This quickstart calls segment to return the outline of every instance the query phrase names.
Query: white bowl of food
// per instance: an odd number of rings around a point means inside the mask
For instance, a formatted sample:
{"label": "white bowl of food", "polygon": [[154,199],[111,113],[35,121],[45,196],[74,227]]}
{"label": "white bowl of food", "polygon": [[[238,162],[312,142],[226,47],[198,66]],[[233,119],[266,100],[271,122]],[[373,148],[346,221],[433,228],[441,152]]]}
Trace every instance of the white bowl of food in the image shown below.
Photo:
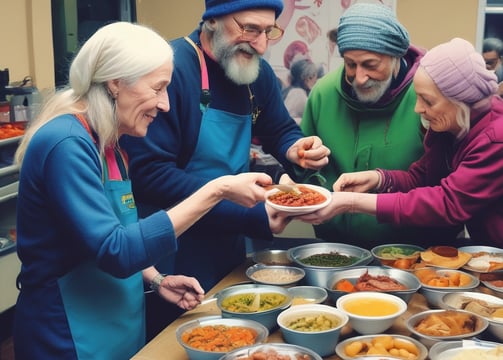
{"label": "white bowl of food", "polygon": [[336,353],[342,360],[351,360],[368,358],[370,359],[378,356],[379,360],[384,356],[389,356],[394,359],[404,359],[425,360],[428,356],[428,350],[422,343],[410,337],[396,334],[377,334],[373,335],[366,335],[353,337],[338,343],[336,347]]}
{"label": "white bowl of food", "polygon": [[246,275],[249,279],[257,283],[263,284],[283,286],[291,286],[296,284],[303,279],[305,275],[305,271],[299,267],[279,265],[272,265],[256,264],[247,268]]}
{"label": "white bowl of food", "polygon": [[296,184],[293,190],[285,191],[275,188],[268,190],[265,195],[266,197],[266,204],[279,211],[297,215],[304,214],[316,211],[325,207],[330,203],[332,195],[330,191],[320,186],[308,184]]}
{"label": "white bowl of food", "polygon": [[342,329],[348,323],[348,316],[334,307],[320,304],[306,304],[291,307],[280,313],[277,319],[277,322],[281,330],[285,342],[309,348],[322,356],[327,356],[333,354]]}
{"label": "white bowl of food", "polygon": [[407,330],[427,347],[430,347],[437,342],[442,341],[449,341],[456,340],[471,339],[477,336],[487,329],[489,323],[486,319],[478,315],[462,310],[450,310],[437,309],[433,310],[427,310],[413,315],[407,319],[406,324]]}
{"label": "white bowl of food", "polygon": [[477,360],[481,359],[488,360],[498,360],[503,358],[503,344],[493,342],[477,340],[459,340],[455,341],[448,341],[438,342],[432,345],[429,352],[430,360]]}
{"label": "white bowl of food", "polygon": [[269,332],[267,328],[261,324],[255,321],[244,319],[239,319],[223,318],[219,316],[209,316],[189,321],[179,326],[176,330],[176,338],[178,342],[185,350],[190,360],[217,360],[226,353],[235,349],[242,347],[266,342]]}
{"label": "white bowl of food", "polygon": [[481,316],[487,319],[489,323],[488,327],[488,331],[500,341],[503,341],[503,299],[496,296],[479,292],[457,292],[444,295],[441,302],[441,308],[446,309],[456,309],[465,310]]}
{"label": "white bowl of food", "polygon": [[393,324],[407,309],[407,303],[402,299],[395,295],[379,292],[367,291],[369,292],[359,292],[349,293],[338,298],[335,306],[349,317],[349,323],[353,330],[363,335],[368,335],[381,333],[390,328]]}

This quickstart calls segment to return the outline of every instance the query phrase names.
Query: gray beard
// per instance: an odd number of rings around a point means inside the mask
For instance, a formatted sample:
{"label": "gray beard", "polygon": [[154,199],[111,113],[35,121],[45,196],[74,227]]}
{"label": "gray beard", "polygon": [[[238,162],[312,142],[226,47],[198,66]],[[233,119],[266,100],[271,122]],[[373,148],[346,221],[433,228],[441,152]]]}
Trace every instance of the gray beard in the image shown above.
{"label": "gray beard", "polygon": [[392,81],[392,73],[389,78],[383,81],[369,80],[367,82],[367,86],[370,82],[372,90],[370,93],[366,92],[366,93],[361,92],[355,85],[353,80],[352,85],[356,95],[359,100],[364,103],[375,104],[385,94],[389,87]]}
{"label": "gray beard", "polygon": [[[226,75],[230,80],[239,85],[245,85],[253,83],[258,77],[260,66],[260,57],[250,45],[246,43],[242,43],[233,46],[229,44],[219,30],[214,33],[212,41],[213,47],[213,52],[218,62],[222,67]],[[241,64],[238,58],[238,52],[243,51],[253,55],[246,65]]]}

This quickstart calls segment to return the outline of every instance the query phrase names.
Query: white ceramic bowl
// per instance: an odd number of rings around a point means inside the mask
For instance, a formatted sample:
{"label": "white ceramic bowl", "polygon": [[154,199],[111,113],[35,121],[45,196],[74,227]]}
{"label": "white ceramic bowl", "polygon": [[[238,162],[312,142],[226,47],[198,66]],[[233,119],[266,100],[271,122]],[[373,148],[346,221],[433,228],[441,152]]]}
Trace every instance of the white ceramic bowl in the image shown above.
{"label": "white ceramic bowl", "polygon": [[476,292],[457,292],[455,293],[451,293],[444,295],[441,301],[441,308],[446,309],[458,309],[470,311],[487,319],[489,323],[488,327],[488,331],[496,337],[499,341],[503,341],[503,317],[496,318],[477,310],[478,307],[471,307],[466,308],[467,304],[473,301],[475,304],[480,303],[482,307],[479,309],[483,310],[485,305],[489,310],[494,309],[503,309],[503,299],[493,295]]}
{"label": "white ceramic bowl", "polygon": [[[428,356],[428,350],[422,343],[410,337],[396,334],[376,334],[374,335],[366,335],[353,337],[338,343],[336,347],[336,354],[343,360],[368,359],[376,359],[376,355],[379,360],[386,359],[386,355],[393,359],[398,359],[394,356],[390,356],[390,351],[397,352],[402,352],[402,355],[413,355],[415,360],[425,360]],[[360,347],[353,344],[358,342],[362,344],[366,344],[357,354],[349,353],[351,354],[346,353],[346,347],[351,345],[350,350],[355,351]],[[384,353],[378,356],[374,351],[379,348],[377,343],[386,344],[387,353]],[[372,350],[369,345],[374,345]],[[404,360],[405,356],[402,357]]]}
{"label": "white ceramic bowl", "polygon": [[[411,334],[426,346],[430,347],[434,344],[440,341],[447,341],[468,339],[472,339],[487,329],[488,325],[487,319],[469,312],[461,310],[450,310],[436,309],[434,310],[426,310],[413,315],[406,320],[406,328]],[[438,336],[426,335],[416,330],[416,326],[423,320],[432,315],[440,315],[448,311],[457,313],[468,314],[474,318],[475,322],[475,330],[464,334],[454,335]]]}
{"label": "white ceramic bowl", "polygon": [[430,307],[435,308],[440,308],[442,297],[449,293],[470,291],[478,287],[480,283],[479,279],[473,275],[460,270],[450,269],[441,269],[432,267],[430,268],[420,269],[413,273],[417,275],[420,271],[435,271],[438,277],[449,276],[461,276],[466,277],[468,283],[458,286],[433,286],[421,282],[421,277],[418,277],[421,283],[420,293],[424,295]]}
{"label": "white ceramic bowl", "polygon": [[267,191],[265,195],[266,197],[266,203],[273,208],[279,211],[297,215],[304,214],[316,211],[325,207],[331,202],[331,197],[332,195],[330,191],[320,186],[313,185],[309,184],[297,184],[298,187],[302,189],[304,187],[318,192],[325,197],[325,201],[318,204],[313,205],[295,206],[286,206],[277,204],[271,201],[269,197],[281,191],[277,189],[272,189]]}
{"label": "white ceramic bowl", "polygon": [[316,304],[323,303],[327,299],[328,295],[327,291],[325,288],[314,286],[296,286],[288,288],[288,292],[292,295],[292,305],[309,304]]}
{"label": "white ceramic bowl", "polygon": [[[494,351],[495,348],[503,346],[501,343],[492,342],[476,340],[477,341],[465,340],[459,340],[455,341],[448,341],[438,342],[432,345],[430,349],[429,354],[430,360],[451,360],[457,356],[461,355],[465,351],[471,351],[475,350],[484,351]],[[475,360],[479,359],[472,357]]]}
{"label": "white ceramic bowl", "polygon": [[[336,304],[337,309],[348,315],[351,327],[357,332],[363,335],[368,335],[382,333],[392,326],[396,319],[407,310],[407,303],[396,295],[378,292],[356,292],[354,293],[349,293],[338,298]],[[360,303],[359,310],[363,310],[367,314],[361,313],[357,314],[352,311],[350,306],[356,302]],[[383,310],[384,302],[392,304],[389,306],[395,309]],[[373,311],[377,309],[388,312],[384,315],[377,314]]]}
{"label": "white ceramic bowl", "polygon": [[269,343],[265,344],[255,345],[234,350],[221,357],[219,360],[228,360],[259,359],[276,359],[281,356],[281,359],[288,357],[288,359],[299,359],[299,358],[307,360],[322,360],[321,356],[312,350],[307,348],[291,344],[279,343]]}
{"label": "white ceramic bowl", "polygon": [[282,286],[291,286],[296,284],[305,277],[305,271],[301,268],[292,266],[256,264],[247,268],[246,275],[249,279],[257,283],[264,284]]}
{"label": "white ceramic bowl", "polygon": [[183,334],[193,331],[199,327],[208,326],[218,326],[223,325],[229,327],[243,327],[253,329],[257,334],[254,344],[258,344],[266,342],[269,332],[267,328],[261,324],[255,321],[244,319],[236,319],[228,318],[226,319],[219,316],[209,316],[189,321],[179,326],[176,330],[176,337],[178,342],[185,350],[190,360],[218,360],[219,358],[230,350],[222,351],[208,351],[202,350],[192,347],[185,343],[182,339]]}
{"label": "white ceramic bowl", "polygon": [[[285,342],[309,348],[324,357],[333,354],[340,335],[341,329],[348,323],[348,316],[334,307],[321,304],[305,304],[291,307],[279,314],[277,321],[282,333]],[[296,329],[292,329],[291,323],[300,320],[304,323],[317,324],[323,321],[329,322],[332,327],[323,330],[311,330],[311,331]]]}

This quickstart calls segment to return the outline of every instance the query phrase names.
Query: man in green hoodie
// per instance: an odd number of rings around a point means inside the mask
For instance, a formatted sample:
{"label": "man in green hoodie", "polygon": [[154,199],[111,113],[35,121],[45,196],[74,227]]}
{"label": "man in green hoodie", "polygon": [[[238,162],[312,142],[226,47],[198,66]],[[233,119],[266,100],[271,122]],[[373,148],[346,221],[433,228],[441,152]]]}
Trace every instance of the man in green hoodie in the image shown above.
{"label": "man in green hoodie", "polygon": [[[414,112],[416,97],[412,82],[413,77],[424,52],[410,44],[408,32],[388,7],[376,4],[360,3],[350,7],[340,18],[337,41],[344,64],[318,81],[310,94],[301,124],[302,129],[306,136],[316,134],[331,151],[329,164],[320,171],[326,181],[325,186],[330,189],[337,178],[343,173],[379,168],[407,169],[411,163],[418,159],[423,153],[423,138],[425,131],[418,114]],[[460,231],[456,228],[428,228],[398,227],[386,224],[379,224],[374,217],[362,214],[352,214],[348,213],[334,218],[328,222],[315,226],[316,236],[327,241],[348,243],[369,249],[377,245],[391,243],[414,243],[426,247],[433,243],[452,241]]]}

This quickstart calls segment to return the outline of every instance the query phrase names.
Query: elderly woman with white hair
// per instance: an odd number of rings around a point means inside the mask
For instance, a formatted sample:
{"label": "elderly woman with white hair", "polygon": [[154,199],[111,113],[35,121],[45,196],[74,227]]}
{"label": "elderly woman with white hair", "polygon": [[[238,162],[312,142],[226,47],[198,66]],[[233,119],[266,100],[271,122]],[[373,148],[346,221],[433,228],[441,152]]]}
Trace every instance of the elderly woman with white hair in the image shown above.
{"label": "elderly woman with white hair", "polygon": [[468,41],[456,38],[430,50],[420,61],[420,65],[414,77],[414,83],[417,99],[415,110],[429,127],[424,143],[425,154],[406,171],[377,169],[369,171],[342,174],[333,185],[334,192],[331,204],[325,209],[301,217],[304,221],[319,223],[343,213],[364,213],[376,216],[379,222],[397,224],[408,224],[422,226],[445,226],[465,223],[473,243],[503,247],[503,100],[495,95],[497,90],[496,75],[487,69],[482,57]]}
{"label": "elderly woman with white hair", "polygon": [[193,309],[204,297],[204,290],[194,277],[161,275],[153,266],[162,256],[177,251],[179,236],[224,198],[249,207],[264,199],[265,191],[262,186],[273,182],[269,175],[253,173],[216,178],[167,211],[161,210],[139,221],[127,170],[127,156],[117,145],[121,135],[145,136],[148,127],[158,112],[168,111],[170,107],[166,87],[170,84],[173,70],[173,51],[166,41],[151,29],[131,23],[119,22],[100,28],[82,47],[71,64],[68,87],[57,92],[45,104],[41,113],[28,129],[16,153],[16,159],[21,165],[17,211],[17,249],[22,265],[17,281],[20,291],[16,307],[13,336],[16,359],[129,359],[145,344],[144,281],[164,299],[184,309]]}

